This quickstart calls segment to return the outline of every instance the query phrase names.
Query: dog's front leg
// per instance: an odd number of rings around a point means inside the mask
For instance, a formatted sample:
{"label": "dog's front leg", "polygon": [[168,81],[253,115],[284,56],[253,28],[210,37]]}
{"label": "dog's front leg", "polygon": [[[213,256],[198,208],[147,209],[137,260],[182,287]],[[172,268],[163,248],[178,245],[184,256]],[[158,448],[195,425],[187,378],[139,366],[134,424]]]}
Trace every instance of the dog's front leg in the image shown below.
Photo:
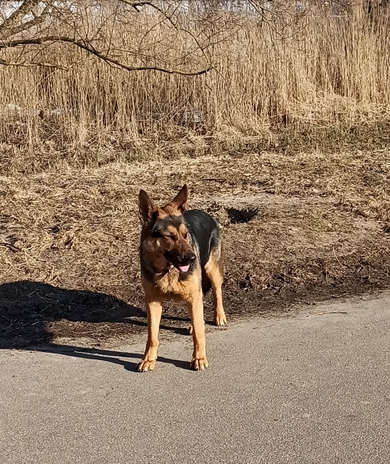
{"label": "dog's front leg", "polygon": [[150,301],[146,300],[146,304],[148,325],[148,338],[146,347],[144,357],[137,367],[137,370],[141,372],[153,370],[155,366],[155,362],[157,358],[157,351],[159,343],[158,337],[159,331],[159,327],[161,318],[162,310],[162,303],[158,301]]}
{"label": "dog's front leg", "polygon": [[199,289],[195,296],[188,302],[188,306],[192,324],[193,346],[194,344],[192,360],[190,366],[192,370],[202,370],[208,367],[208,362],[206,358],[205,343],[205,328],[204,317],[203,298],[202,291]]}

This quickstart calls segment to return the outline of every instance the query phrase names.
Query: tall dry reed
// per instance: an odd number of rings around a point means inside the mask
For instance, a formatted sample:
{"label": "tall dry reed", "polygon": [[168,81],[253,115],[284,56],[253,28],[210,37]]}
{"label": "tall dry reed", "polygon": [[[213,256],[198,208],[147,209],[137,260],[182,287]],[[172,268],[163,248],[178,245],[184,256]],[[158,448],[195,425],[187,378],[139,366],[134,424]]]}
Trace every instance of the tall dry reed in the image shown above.
{"label": "tall dry reed", "polygon": [[[153,37],[147,48],[150,65],[160,65],[159,56],[173,67],[199,69],[209,63],[213,68],[209,73],[191,77],[148,71],[131,72],[116,68],[70,45],[37,46],[28,53],[39,51],[42,62],[59,62],[67,68],[0,66],[0,140],[2,152],[30,148],[31,157],[46,150],[59,153],[80,151],[86,147],[127,148],[141,144],[176,140],[189,135],[236,137],[262,134],[285,128],[298,128],[308,126],[344,126],[387,121],[390,117],[390,48],[389,19],[387,8],[379,8],[370,14],[356,7],[347,14],[335,16],[321,9],[309,10],[302,14],[272,15],[262,21],[256,16],[225,13],[227,21],[201,26],[203,32],[218,27],[219,31],[210,33],[210,40],[204,50],[198,50],[190,43],[200,25],[187,13],[182,19],[193,32],[187,35],[179,34],[157,22],[151,31],[147,15],[130,27],[118,25],[111,37],[119,37],[124,49],[137,51],[145,37]],[[133,62],[145,63],[144,48],[139,57],[133,54]],[[21,52],[12,49],[8,56]],[[109,45],[100,43],[101,50]]]}

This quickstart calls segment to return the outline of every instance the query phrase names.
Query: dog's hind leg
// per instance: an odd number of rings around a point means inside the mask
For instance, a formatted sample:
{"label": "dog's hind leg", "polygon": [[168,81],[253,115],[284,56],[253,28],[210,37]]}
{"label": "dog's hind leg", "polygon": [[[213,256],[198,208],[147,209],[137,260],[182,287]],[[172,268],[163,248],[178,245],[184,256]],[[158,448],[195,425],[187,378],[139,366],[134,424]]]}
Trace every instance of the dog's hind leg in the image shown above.
{"label": "dog's hind leg", "polygon": [[148,325],[148,338],[146,347],[144,357],[140,363],[138,364],[137,369],[139,372],[150,371],[154,369],[157,356],[157,351],[159,343],[158,337],[160,321],[161,321],[162,307],[162,303],[158,301],[150,301],[146,300],[146,304]]}
{"label": "dog's hind leg", "polygon": [[222,274],[221,267],[214,257],[213,252],[210,256],[209,260],[206,264],[204,269],[207,275],[211,282],[213,294],[214,304],[214,323],[219,326],[224,325],[227,323],[225,312],[223,307],[222,292],[223,275]]}

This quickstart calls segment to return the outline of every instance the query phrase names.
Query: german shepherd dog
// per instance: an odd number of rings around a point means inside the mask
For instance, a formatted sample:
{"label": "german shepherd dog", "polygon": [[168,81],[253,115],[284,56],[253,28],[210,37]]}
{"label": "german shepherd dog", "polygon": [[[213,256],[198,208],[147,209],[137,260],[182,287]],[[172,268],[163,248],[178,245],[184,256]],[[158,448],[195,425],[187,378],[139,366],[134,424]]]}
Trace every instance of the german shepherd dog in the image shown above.
{"label": "german shepherd dog", "polygon": [[164,300],[183,301],[187,303],[192,325],[190,331],[193,337],[193,354],[190,366],[193,370],[201,370],[208,367],[205,349],[205,331],[203,301],[203,294],[212,287],[214,300],[214,321],[216,325],[226,325],[226,316],[223,308],[221,287],[223,280],[221,258],[221,245],[217,222],[203,210],[185,210],[189,190],[185,184],[172,201],[161,208],[155,206],[145,190],[139,191],[139,209],[142,226],[140,249],[141,277],[145,295],[148,324],[148,337],[144,357],[137,367],[137,371],[148,371],[154,369],[157,356],[159,327],[162,313],[162,304]]}

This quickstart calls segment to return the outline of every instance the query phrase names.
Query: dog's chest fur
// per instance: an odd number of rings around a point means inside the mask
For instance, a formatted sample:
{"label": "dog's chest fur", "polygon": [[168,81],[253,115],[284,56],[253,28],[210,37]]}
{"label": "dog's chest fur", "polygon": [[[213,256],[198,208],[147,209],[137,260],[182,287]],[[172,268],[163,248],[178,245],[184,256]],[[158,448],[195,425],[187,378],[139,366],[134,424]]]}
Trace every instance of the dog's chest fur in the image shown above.
{"label": "dog's chest fur", "polygon": [[194,294],[201,290],[201,279],[198,271],[193,272],[187,279],[179,280],[179,272],[174,268],[168,272],[164,273],[156,273],[154,276],[154,290],[161,294],[165,299],[174,300],[190,300]]}

